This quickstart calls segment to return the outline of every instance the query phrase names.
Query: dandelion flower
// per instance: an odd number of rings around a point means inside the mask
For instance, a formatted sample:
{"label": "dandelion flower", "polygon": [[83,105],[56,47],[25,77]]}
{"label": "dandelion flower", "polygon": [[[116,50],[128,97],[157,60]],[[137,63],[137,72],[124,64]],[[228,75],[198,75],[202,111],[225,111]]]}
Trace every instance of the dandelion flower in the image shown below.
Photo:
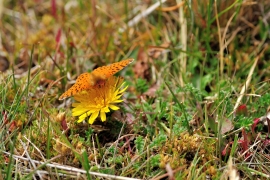
{"label": "dandelion flower", "polygon": [[81,92],[74,95],[74,99],[78,102],[76,102],[71,105],[75,108],[72,109],[72,116],[79,116],[79,118],[78,122],[81,122],[85,120],[85,118],[89,117],[88,121],[90,125],[91,124],[100,116],[100,118],[102,122],[106,121],[106,113],[110,112],[110,108],[112,110],[117,110],[120,108],[115,104],[122,102],[121,97],[128,86],[123,87],[125,84],[122,77],[120,77],[110,76],[105,82],[102,86],[96,86],[88,90],[81,91]]}

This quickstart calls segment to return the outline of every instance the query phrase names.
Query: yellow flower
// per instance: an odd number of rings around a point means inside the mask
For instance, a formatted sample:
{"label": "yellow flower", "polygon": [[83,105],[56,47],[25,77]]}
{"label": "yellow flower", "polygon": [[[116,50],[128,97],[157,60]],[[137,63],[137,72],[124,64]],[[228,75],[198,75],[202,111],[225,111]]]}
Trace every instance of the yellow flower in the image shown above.
{"label": "yellow flower", "polygon": [[123,78],[119,77],[111,76],[111,77],[107,79],[103,86],[96,86],[88,90],[85,90],[81,92],[74,95],[74,99],[78,102],[76,102],[71,105],[75,108],[72,109],[72,116],[79,116],[79,118],[78,122],[82,122],[86,117],[90,116],[88,121],[90,123],[88,124],[92,124],[99,115],[102,122],[106,121],[106,113],[110,112],[110,109],[114,110],[118,110],[120,108],[115,105],[116,104],[121,102],[124,101],[120,99],[124,92],[127,88],[128,86],[123,87],[125,83],[123,82]]}

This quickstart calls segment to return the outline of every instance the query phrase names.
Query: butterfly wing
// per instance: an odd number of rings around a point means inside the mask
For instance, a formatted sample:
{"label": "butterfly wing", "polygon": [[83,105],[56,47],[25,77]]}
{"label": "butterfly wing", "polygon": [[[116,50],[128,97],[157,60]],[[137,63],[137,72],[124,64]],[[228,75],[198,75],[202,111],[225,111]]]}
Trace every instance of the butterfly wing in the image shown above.
{"label": "butterfly wing", "polygon": [[96,69],[90,73],[84,73],[80,75],[77,79],[75,84],[73,86],[60,96],[59,100],[62,100],[75,94],[84,90],[86,90],[105,80],[109,77],[115,74],[121,70],[129,64],[133,62],[134,59],[128,59],[117,62],[107,66],[103,66]]}
{"label": "butterfly wing", "polygon": [[105,80],[109,77],[115,74],[131,63],[132,63],[134,59],[128,59],[117,62],[107,66],[103,66],[98,68],[93,71],[92,72],[93,77],[96,81],[94,82],[98,82],[100,80]]}
{"label": "butterfly wing", "polygon": [[90,88],[91,88],[91,83],[90,85],[91,78],[91,74],[89,73],[84,73],[80,75],[79,75],[77,79],[75,84],[73,86],[60,96],[59,100],[62,100],[75,94],[81,91],[86,90]]}

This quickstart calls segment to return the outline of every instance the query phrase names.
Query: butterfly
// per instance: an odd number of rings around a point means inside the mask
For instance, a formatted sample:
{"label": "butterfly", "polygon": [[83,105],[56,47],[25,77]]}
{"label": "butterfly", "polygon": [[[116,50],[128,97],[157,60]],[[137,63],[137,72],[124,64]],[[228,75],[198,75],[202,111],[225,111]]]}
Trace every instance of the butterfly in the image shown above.
{"label": "butterfly", "polygon": [[65,92],[59,97],[59,100],[62,100],[75,94],[84,90],[90,89],[90,88],[96,86],[94,85],[99,85],[105,82],[107,78],[114,75],[115,74],[131,63],[132,63],[134,59],[130,59],[132,58],[124,60],[109,65],[100,67],[94,70],[90,73],[84,73],[78,76],[78,77],[75,84],[69,89]]}

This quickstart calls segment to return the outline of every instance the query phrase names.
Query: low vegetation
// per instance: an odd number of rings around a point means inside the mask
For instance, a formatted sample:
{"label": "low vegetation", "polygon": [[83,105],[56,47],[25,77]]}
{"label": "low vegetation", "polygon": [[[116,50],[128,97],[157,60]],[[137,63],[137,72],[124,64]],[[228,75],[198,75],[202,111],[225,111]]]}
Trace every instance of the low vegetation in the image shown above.
{"label": "low vegetation", "polygon": [[[139,1],[55,1],[8,1],[0,1],[1,32],[0,65],[0,148],[0,179],[172,179],[267,179],[270,175],[269,161],[270,105],[269,81],[270,55],[270,0],[247,1],[237,0],[183,1],[179,0]],[[87,104],[82,95],[59,100],[60,96],[73,85],[80,74],[87,72],[91,73],[96,68],[114,63],[133,57],[133,62],[115,74],[117,78],[105,80],[106,84],[97,84],[92,92],[85,95],[91,103]],[[80,117],[87,110],[87,114]]]}

